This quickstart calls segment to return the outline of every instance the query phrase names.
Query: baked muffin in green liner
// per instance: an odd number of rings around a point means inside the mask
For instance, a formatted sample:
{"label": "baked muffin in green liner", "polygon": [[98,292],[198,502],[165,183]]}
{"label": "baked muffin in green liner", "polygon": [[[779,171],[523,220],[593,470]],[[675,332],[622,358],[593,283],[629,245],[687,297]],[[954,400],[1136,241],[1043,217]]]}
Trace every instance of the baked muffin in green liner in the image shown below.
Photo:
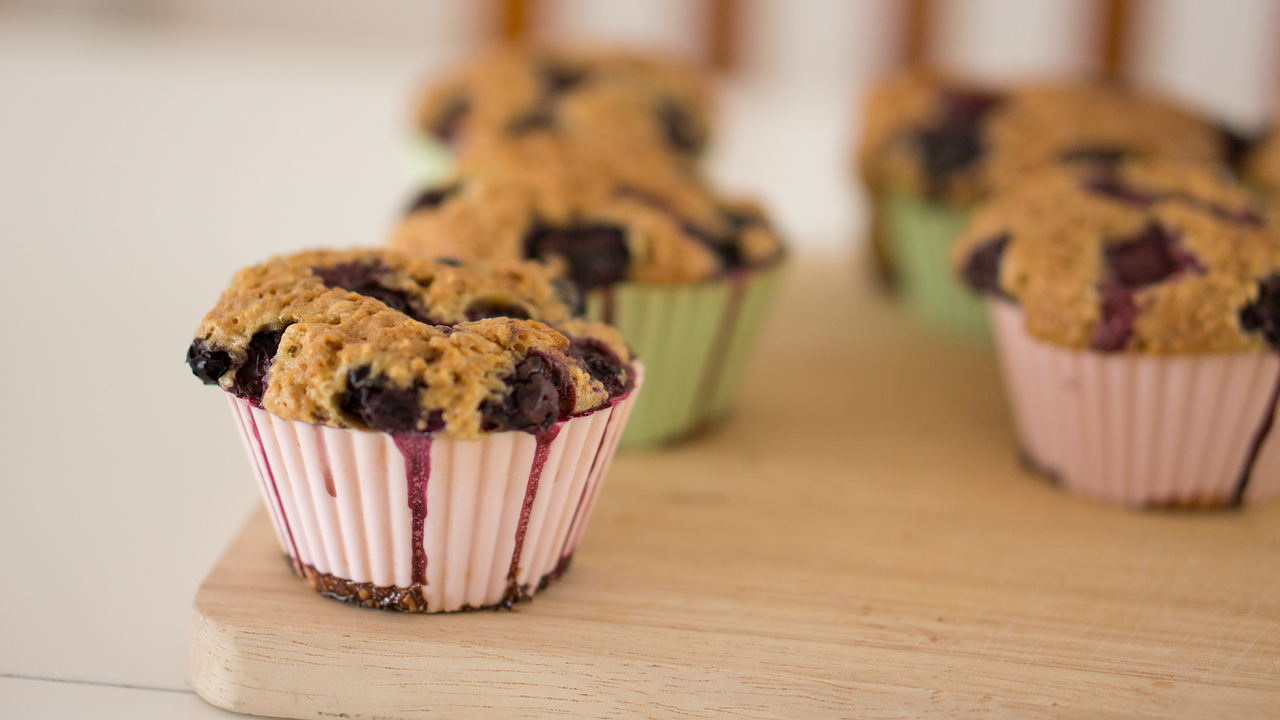
{"label": "baked muffin in green liner", "polygon": [[633,148],[603,155],[568,135],[548,132],[472,144],[453,178],[422,193],[396,231],[391,246],[411,256],[485,262],[533,259],[547,263],[580,293],[588,316],[617,326],[646,367],[645,392],[638,397],[622,441],[622,448],[653,447],[682,439],[722,418],[731,406],[736,385],[781,276],[784,248],[761,209],[753,203],[717,197],[690,170],[656,154]]}

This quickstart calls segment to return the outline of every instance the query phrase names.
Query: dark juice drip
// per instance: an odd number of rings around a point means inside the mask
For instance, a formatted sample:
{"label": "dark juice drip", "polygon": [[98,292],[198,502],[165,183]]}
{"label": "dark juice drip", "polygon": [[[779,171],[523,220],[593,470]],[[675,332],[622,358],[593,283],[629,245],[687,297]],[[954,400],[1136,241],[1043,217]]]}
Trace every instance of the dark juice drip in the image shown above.
{"label": "dark juice drip", "polygon": [[321,464],[321,468],[324,476],[326,490],[329,496],[336,498],[337,496],[335,484],[323,431],[321,427],[316,427],[316,440]]}
{"label": "dark juice drip", "polygon": [[413,569],[411,582],[416,585],[425,584],[425,575],[427,559],[424,547],[424,534],[427,511],[427,492],[430,470],[430,458],[431,436],[409,433],[396,433],[392,436],[405,461],[406,476],[408,483],[408,505],[412,513],[411,528]]}
{"label": "dark juice drip", "polygon": [[556,423],[546,430],[535,435],[537,444],[516,533],[514,549],[508,575],[508,585],[514,585],[519,569],[519,563],[533,503],[536,497],[540,479],[548,456],[551,443],[556,439],[562,424]]}
{"label": "dark juice drip", "polygon": [[1275,414],[1280,395],[1280,374],[1278,374],[1272,389],[1264,415],[1256,432],[1232,496],[1232,505],[1237,507],[1241,504],[1259,454],[1274,424]]}
{"label": "dark juice drip", "polygon": [[263,466],[267,473],[276,502],[281,520],[283,524],[293,552],[292,560],[296,572],[301,575],[302,571],[301,559],[281,498],[270,464],[266,457],[264,444],[255,418],[250,410],[248,414],[259,450],[263,453]]}
{"label": "dark juice drip", "polygon": [[696,404],[695,422],[699,424],[709,421],[716,390],[724,371],[732,341],[737,327],[746,290],[746,276],[741,273],[734,273],[727,278],[731,286],[722,320],[708,358],[706,369],[699,386]]}

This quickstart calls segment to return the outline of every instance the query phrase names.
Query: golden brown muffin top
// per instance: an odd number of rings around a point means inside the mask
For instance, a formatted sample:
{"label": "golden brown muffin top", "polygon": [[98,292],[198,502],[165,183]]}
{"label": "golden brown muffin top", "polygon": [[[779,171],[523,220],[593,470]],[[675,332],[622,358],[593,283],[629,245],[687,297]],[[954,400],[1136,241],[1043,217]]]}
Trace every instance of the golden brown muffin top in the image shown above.
{"label": "golden brown muffin top", "polygon": [[1280,341],[1280,233],[1264,222],[1263,209],[1224,173],[1203,165],[1125,162],[1109,166],[1058,166],[1039,171],[980,205],[952,251],[955,270],[971,287],[1016,301],[1024,309],[1028,331],[1039,338],[1066,347],[1159,354],[1231,352],[1263,349]]}
{"label": "golden brown muffin top", "polygon": [[868,104],[861,156],[862,175],[873,192],[897,190],[965,206],[1030,171],[1058,161],[1113,162],[1122,159],[1152,159],[1204,163],[1224,162],[1228,149],[1222,132],[1212,124],[1164,100],[1106,85],[1033,85],[1002,93],[914,74],[894,78],[875,88]]}
{"label": "golden brown muffin top", "polygon": [[705,147],[709,133],[710,91],[706,78],[692,69],[658,57],[629,52],[562,49],[522,49],[503,47],[484,52],[435,83],[425,93],[417,110],[418,129],[466,154],[477,139],[503,137],[515,139],[531,134],[565,134],[608,151],[612,147],[636,146],[671,157],[692,158]]}
{"label": "golden brown muffin top", "polygon": [[630,353],[620,335],[610,326],[573,317],[546,270],[535,263],[512,263],[483,267],[410,259],[386,250],[305,251],[241,270],[198,328],[187,359],[197,377],[246,399],[281,418],[329,426],[397,432],[430,432],[446,438],[471,439],[502,430],[542,431],[558,420],[601,407],[631,389]]}
{"label": "golden brown muffin top", "polygon": [[461,163],[457,175],[443,186],[423,193],[395,232],[391,247],[414,257],[454,257],[470,261],[512,261],[528,258],[548,261],[568,274],[583,291],[624,281],[669,284],[703,281],[731,272],[770,265],[781,258],[783,246],[760,208],[752,202],[717,198],[697,178],[652,155],[604,154],[584,151],[571,140],[546,134],[517,144],[499,140],[476,143]]}

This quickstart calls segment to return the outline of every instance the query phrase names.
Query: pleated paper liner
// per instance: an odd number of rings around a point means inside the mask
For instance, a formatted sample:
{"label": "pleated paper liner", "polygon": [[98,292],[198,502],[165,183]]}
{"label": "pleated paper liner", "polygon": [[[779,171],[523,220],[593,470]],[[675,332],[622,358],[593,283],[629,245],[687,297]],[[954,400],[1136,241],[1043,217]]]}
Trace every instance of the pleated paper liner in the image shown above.
{"label": "pleated paper liner", "polygon": [[624,283],[586,294],[587,316],[616,325],[645,365],[645,390],[637,401],[620,445],[624,450],[647,448],[673,442],[703,428],[723,417],[729,408],[762,322],[782,278],[781,264],[738,274],[719,280],[683,286]]}
{"label": "pleated paper liner", "polygon": [[968,212],[943,203],[930,201],[900,193],[889,193],[882,201],[883,229],[896,273],[897,286],[909,308],[926,323],[941,330],[963,336],[986,338],[989,334],[989,322],[981,297],[962,284],[954,275],[950,266],[950,250],[954,240],[964,228],[968,218]]}
{"label": "pleated paper liner", "polygon": [[285,420],[228,395],[279,541],[300,574],[322,593],[357,604],[419,612],[437,612],[489,607],[529,597],[563,571],[577,546],[640,385],[633,393],[609,407],[563,421],[541,435],[512,431],[491,434],[478,441],[466,441],[335,428]]}
{"label": "pleated paper liner", "polygon": [[412,138],[408,151],[408,160],[410,177],[420,188],[431,188],[443,182],[451,175],[454,165],[454,155],[450,148],[435,138],[424,134],[419,134]]}
{"label": "pleated paper liner", "polygon": [[1066,349],[1035,338],[1026,331],[1021,309],[1011,302],[992,299],[989,303],[1004,378],[1022,449],[1032,464],[1053,476],[1069,491],[1098,500],[1135,507],[1220,507],[1260,501],[1280,495],[1280,428],[1271,428],[1280,381],[1280,356],[1269,352],[1161,356]]}

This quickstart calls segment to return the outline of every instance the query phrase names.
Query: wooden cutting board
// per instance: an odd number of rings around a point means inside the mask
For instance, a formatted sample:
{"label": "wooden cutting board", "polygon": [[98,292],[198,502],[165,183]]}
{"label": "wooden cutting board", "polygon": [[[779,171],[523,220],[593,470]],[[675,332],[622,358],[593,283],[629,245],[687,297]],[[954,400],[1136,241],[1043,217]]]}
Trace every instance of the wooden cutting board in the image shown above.
{"label": "wooden cutting board", "polygon": [[946,717],[979,713],[1011,717],[1280,717],[1280,503],[1234,512],[1132,512],[1073,498],[1020,467],[993,357],[983,344],[935,337],[874,291],[860,285],[847,262],[809,262],[793,268],[731,420],[706,436],[666,451],[618,457],[580,549],[564,579],[514,611],[412,616],[351,607],[319,596],[291,574],[262,511],[253,516],[199,590],[192,617],[192,677],[199,694],[216,705],[241,712],[297,718],[642,717]]}

